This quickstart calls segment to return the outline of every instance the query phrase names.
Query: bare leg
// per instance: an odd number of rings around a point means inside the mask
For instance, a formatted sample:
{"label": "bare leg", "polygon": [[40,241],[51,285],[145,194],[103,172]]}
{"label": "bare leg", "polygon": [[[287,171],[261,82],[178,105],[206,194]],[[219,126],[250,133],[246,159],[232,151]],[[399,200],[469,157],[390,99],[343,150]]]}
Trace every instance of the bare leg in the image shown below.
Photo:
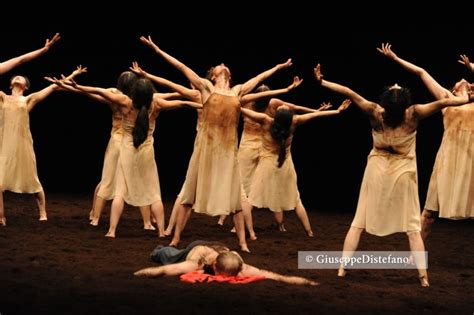
{"label": "bare leg", "polygon": [[431,228],[433,224],[438,217],[439,216],[439,212],[426,209],[424,209],[421,215],[421,225],[422,229],[421,234],[423,241],[427,241],[426,240],[431,231]]}
{"label": "bare leg", "polygon": [[410,249],[414,258],[415,263],[418,269],[420,283],[422,287],[429,287],[428,275],[426,267],[427,265],[426,258],[424,254],[425,249],[423,240],[421,236],[420,232],[407,233],[409,241]]}
{"label": "bare leg", "polygon": [[6,220],[4,212],[3,192],[0,188],[0,226],[6,226]]}
{"label": "bare leg", "polygon": [[233,216],[234,225],[236,229],[236,233],[238,238],[240,247],[243,252],[250,252],[250,251],[246,242],[245,235],[245,229],[244,224],[245,226],[244,220],[243,211],[237,211]]}
{"label": "bare leg", "polygon": [[[151,206],[151,210],[153,213],[157,221],[158,233],[159,237],[165,237],[164,228],[164,209],[163,204],[161,200],[154,202]],[[148,214],[148,220],[150,216]],[[150,221],[149,224],[151,225]]]}
{"label": "bare leg", "polygon": [[181,204],[178,208],[175,230],[173,238],[169,245],[170,246],[174,246],[176,247],[179,243],[181,234],[185,227],[193,211],[191,206],[189,205],[183,205]]}
{"label": "bare leg", "polygon": [[249,236],[250,240],[257,240],[253,225],[252,211],[253,207],[248,201],[244,201],[240,204],[242,205],[242,210],[245,224],[249,233]]}
{"label": "bare leg", "polygon": [[155,230],[155,227],[152,225],[151,220],[151,210],[149,205],[147,206],[143,206],[139,207],[141,214],[143,222],[144,227],[142,227],[146,230]]}
{"label": "bare leg", "polygon": [[[352,256],[353,254],[357,249],[360,239],[361,234],[363,231],[363,229],[351,226],[347,234],[344,242],[343,249],[342,257],[344,258],[348,258]],[[338,276],[340,277],[344,277],[346,273],[346,272],[342,263],[338,271]]]}
{"label": "bare leg", "polygon": [[39,212],[39,220],[42,221],[46,221],[47,219],[46,204],[46,200],[44,190],[39,191],[41,192],[35,193],[35,197],[37,205]]}
{"label": "bare leg", "polygon": [[274,212],[274,217],[278,227],[278,230],[281,232],[286,232],[286,229],[284,225],[284,218],[283,211],[279,211],[281,212]]}
{"label": "bare leg", "polygon": [[[89,220],[92,221],[93,221],[95,217],[94,213],[96,208],[96,204],[97,194],[100,187],[101,183],[99,182],[96,187],[94,191],[94,194],[92,206],[89,215]],[[97,224],[94,224],[96,225],[99,223],[97,221]],[[91,225],[94,225],[92,222]]]}
{"label": "bare leg", "polygon": [[181,203],[181,197],[178,195],[173,206],[167,228],[166,229],[164,233],[167,236],[171,235],[172,232],[176,224],[177,218],[178,208],[180,207]]}
{"label": "bare leg", "polygon": [[313,237],[314,235],[312,230],[311,227],[307,213],[301,201],[296,207],[295,211],[296,211],[297,216],[302,224],[306,232],[309,237]]}
{"label": "bare leg", "polygon": [[90,224],[90,225],[95,226],[97,226],[99,222],[101,215],[102,212],[105,207],[107,201],[104,199],[98,196],[95,196],[94,201],[94,208],[90,211],[92,211],[92,218]]}
{"label": "bare leg", "polygon": [[123,211],[124,205],[124,201],[122,197],[121,197],[116,196],[113,201],[112,205],[110,217],[110,222],[109,229],[106,235],[104,236],[114,238],[116,237],[116,229],[122,213]]}
{"label": "bare leg", "polygon": [[227,218],[227,215],[220,215],[217,223],[219,226],[223,226],[226,218]]}

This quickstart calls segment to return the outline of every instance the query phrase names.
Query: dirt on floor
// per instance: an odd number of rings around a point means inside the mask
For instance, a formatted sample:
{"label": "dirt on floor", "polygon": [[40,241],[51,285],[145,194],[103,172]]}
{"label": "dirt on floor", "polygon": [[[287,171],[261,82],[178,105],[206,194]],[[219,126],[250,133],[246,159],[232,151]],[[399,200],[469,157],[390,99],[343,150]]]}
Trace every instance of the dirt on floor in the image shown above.
{"label": "dirt on floor", "polygon": [[[104,237],[108,227],[108,208],[98,227],[89,226],[90,195],[49,195],[47,200],[49,221],[38,222],[34,200],[30,196],[5,193],[4,198],[8,226],[0,228],[0,314],[62,313],[67,314],[207,313],[294,313],[435,313],[472,314],[474,310],[474,250],[472,244],[474,237],[474,220],[455,221],[438,220],[428,241],[430,288],[420,288],[416,270],[350,270],[345,278],[338,278],[335,270],[320,269],[316,270],[298,269],[298,251],[340,251],[354,211],[333,212],[310,208],[308,213],[315,233],[315,238],[307,238],[293,211],[286,215],[287,232],[278,232],[273,224],[273,219],[270,211],[254,210],[254,220],[258,241],[248,241],[252,254],[242,253],[245,263],[284,274],[303,276],[321,282],[317,287],[289,285],[268,280],[247,284],[189,284],[180,281],[178,277],[142,278],[133,276],[133,272],[141,268],[155,265],[148,255],[157,244],[167,245],[171,239],[159,239],[156,232],[143,230],[138,208],[126,207],[118,228],[116,240]],[[235,235],[230,233],[231,225],[229,217],[224,228],[216,226],[217,218],[194,214],[183,234],[182,247],[197,239],[223,242],[234,249],[238,249]],[[363,233],[359,249],[370,251],[408,251],[407,235],[399,234],[381,238]],[[167,218],[171,205],[170,201],[165,203]]]}

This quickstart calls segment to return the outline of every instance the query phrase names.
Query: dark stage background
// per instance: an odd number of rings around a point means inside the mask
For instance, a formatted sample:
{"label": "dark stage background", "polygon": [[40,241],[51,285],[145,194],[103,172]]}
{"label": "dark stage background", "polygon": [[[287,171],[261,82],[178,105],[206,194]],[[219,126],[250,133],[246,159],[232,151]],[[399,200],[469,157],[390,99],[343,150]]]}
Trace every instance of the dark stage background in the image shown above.
{"label": "dark stage background", "polygon": [[[463,77],[473,80],[466,68],[456,62],[460,53],[464,53],[474,59],[474,50],[472,44],[472,28],[457,26],[458,31],[445,30],[443,25],[416,27],[406,30],[382,30],[375,26],[370,30],[358,30],[348,27],[344,32],[324,30],[318,27],[305,28],[304,33],[297,29],[293,37],[291,28],[284,31],[268,29],[261,33],[230,32],[229,36],[215,35],[211,29],[208,36],[202,36],[196,25],[187,25],[189,32],[150,27],[142,31],[107,30],[91,32],[65,31],[58,29],[0,32],[2,42],[1,61],[38,48],[58,30],[63,37],[49,52],[39,58],[17,68],[0,78],[0,88],[9,94],[8,78],[15,74],[26,74],[32,83],[31,91],[37,91],[48,84],[42,77],[70,73],[79,63],[88,67],[88,72],[76,80],[82,84],[113,88],[119,74],[136,61],[147,71],[185,85],[187,81],[184,76],[139,41],[139,36],[149,34],[162,49],[174,56],[203,76],[208,68],[222,62],[229,66],[234,83],[241,83],[278,63],[293,57],[293,66],[276,74],[265,82],[272,88],[284,87],[290,84],[294,75],[304,78],[303,84],[291,93],[281,96],[283,100],[314,107],[326,100],[338,105],[344,98],[317,86],[313,76],[313,68],[319,61],[326,79],[347,85],[368,99],[376,101],[383,87],[397,82],[412,89],[414,101],[419,103],[433,100],[419,78],[409,73],[375,50],[383,42],[391,41],[393,50],[400,56],[426,69],[444,86],[449,88],[453,83]],[[111,113],[108,107],[79,95],[57,92],[38,105],[30,115],[39,176],[46,192],[91,193],[100,179],[103,157],[110,133]],[[336,117],[317,119],[299,128],[296,133],[292,149],[302,200],[308,209],[354,210],[368,154],[372,144],[369,121],[355,105],[345,113]],[[174,198],[182,185],[193,146],[196,116],[193,110],[182,109],[161,114],[155,133],[155,154],[164,198]],[[418,132],[417,145],[420,200],[423,205],[430,175],[443,130],[441,113],[422,122]],[[167,91],[158,86],[158,91]]]}

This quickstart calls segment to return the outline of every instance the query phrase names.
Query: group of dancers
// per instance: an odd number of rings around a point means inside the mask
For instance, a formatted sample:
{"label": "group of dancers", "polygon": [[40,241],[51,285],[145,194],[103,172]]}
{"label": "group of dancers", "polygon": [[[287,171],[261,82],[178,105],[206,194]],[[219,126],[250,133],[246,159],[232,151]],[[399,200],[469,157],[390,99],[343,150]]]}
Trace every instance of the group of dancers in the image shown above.
{"label": "group of dancers", "polygon": [[[424,242],[436,217],[462,219],[474,217],[474,168],[474,109],[472,85],[463,78],[450,90],[443,88],[423,69],[398,57],[392,50],[390,44],[382,44],[378,51],[421,78],[436,100],[425,104],[412,104],[410,90],[395,84],[385,89],[379,102],[369,101],[349,88],[324,79],[319,63],[313,71],[319,85],[348,97],[338,109],[330,110],[331,105],[324,103],[317,109],[291,104],[274,97],[296,88],[303,81],[296,76],[287,88],[272,90],[261,83],[277,71],[291,66],[291,59],[264,72],[242,84],[231,85],[231,71],[222,63],[210,69],[206,77],[202,77],[184,64],[164,51],[148,37],[140,37],[142,42],[184,74],[191,84],[189,88],[146,72],[135,63],[119,77],[116,88],[103,88],[81,85],[73,79],[88,69],[79,66],[69,77],[47,78],[52,84],[38,92],[24,96],[30,81],[24,76],[15,76],[10,80],[11,94],[0,92],[0,225],[6,226],[2,191],[36,194],[40,220],[47,220],[45,195],[38,178],[32,138],[29,127],[29,113],[35,105],[56,90],[65,90],[86,95],[100,102],[108,104],[112,111],[112,131],[105,155],[101,180],[95,190],[93,204],[89,216],[92,225],[97,225],[107,200],[112,200],[108,237],[114,237],[125,203],[140,207],[145,229],[154,229],[150,217],[156,220],[159,237],[174,234],[169,246],[178,246],[183,231],[193,212],[220,217],[221,223],[226,215],[232,214],[240,249],[248,253],[245,225],[252,240],[257,240],[252,221],[252,207],[267,208],[274,212],[280,230],[284,230],[283,212],[294,209],[308,237],[313,237],[313,232],[297,187],[297,178],[291,155],[291,143],[296,127],[313,119],[342,113],[352,102],[368,116],[372,127],[373,147],[368,157],[355,216],[344,242],[343,255],[350,256],[357,248],[362,231],[381,236],[402,232],[407,233],[411,251],[424,251]],[[154,153],[153,134],[159,112],[184,106],[196,109],[198,113],[197,132],[184,183],[175,202],[167,229]],[[416,157],[416,132],[419,121],[439,111],[443,112],[445,131],[430,181],[425,208],[421,214],[418,192]],[[0,63],[0,75],[48,51],[61,38],[57,33],[51,40],[47,39],[43,48]],[[421,286],[429,286],[427,270],[418,268]],[[239,143],[237,130],[240,114],[244,116],[243,133]],[[171,93],[156,93],[154,83],[175,91]],[[459,61],[474,72],[474,66],[464,54]],[[425,266],[424,258],[417,255],[415,259],[416,266]],[[337,274],[344,277],[346,270],[341,266]]]}

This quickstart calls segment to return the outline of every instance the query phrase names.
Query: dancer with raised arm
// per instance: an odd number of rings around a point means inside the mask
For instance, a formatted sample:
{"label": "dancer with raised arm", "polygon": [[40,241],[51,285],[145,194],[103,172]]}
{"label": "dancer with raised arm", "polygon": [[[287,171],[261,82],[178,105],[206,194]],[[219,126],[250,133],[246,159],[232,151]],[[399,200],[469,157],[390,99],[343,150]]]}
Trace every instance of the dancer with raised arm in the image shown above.
{"label": "dancer with raised arm", "polygon": [[178,211],[177,223],[174,235],[170,245],[176,246],[180,243],[181,234],[192,211],[213,216],[233,213],[238,239],[242,251],[249,251],[245,238],[244,221],[241,209],[241,185],[237,160],[237,126],[240,112],[241,98],[250,92],[262,81],[277,71],[291,65],[291,59],[268,70],[243,84],[236,85],[232,87],[230,82],[231,74],[229,68],[222,63],[209,71],[208,79],[200,77],[191,69],[159,48],[150,38],[141,37],[141,41],[148,46],[183,73],[192,84],[200,91],[203,104],[203,124],[197,135],[198,139],[190,163],[186,177],[182,198],[182,205]]}
{"label": "dancer with raised arm", "polygon": [[[32,109],[58,88],[55,84],[51,84],[47,87],[37,92],[25,96],[26,91],[31,87],[28,78],[20,75],[16,75],[10,79],[11,94],[9,96],[0,90],[0,225],[6,225],[6,219],[4,214],[3,191],[7,190],[17,193],[21,193],[34,194],[38,208],[40,221],[47,221],[46,202],[45,194],[38,177],[36,164],[36,160],[30,128],[29,115]],[[69,77],[69,79],[86,71],[86,69],[79,66]]]}
{"label": "dancer with raised arm", "polygon": [[56,33],[52,39],[46,39],[45,44],[42,48],[33,51],[16,57],[10,59],[0,63],[0,74],[3,74],[24,63],[32,60],[42,55],[48,51],[60,38],[60,34]]}
{"label": "dancer with raised arm", "polygon": [[[297,177],[291,154],[291,144],[296,127],[315,118],[336,115],[345,110],[350,104],[349,100],[344,101],[342,105],[336,110],[316,111],[300,115],[295,115],[293,109],[295,105],[276,99],[270,99],[269,106],[276,109],[274,117],[245,108],[240,109],[245,116],[261,125],[261,147],[258,164],[252,178],[249,190],[249,202],[252,206],[260,208],[268,208],[275,213],[291,210],[295,210],[298,217],[307,235],[313,238],[313,233],[307,213],[301,200],[297,185]],[[250,234],[252,239],[256,239],[253,226],[249,226]],[[282,222],[278,222],[281,226]]]}
{"label": "dancer with raised arm", "polygon": [[[474,103],[470,102],[465,105],[457,107],[451,107],[443,109],[444,134],[436,158],[429,184],[424,209],[421,216],[422,234],[423,239],[426,239],[435,220],[439,217],[450,219],[465,219],[474,218]],[[399,64],[408,71],[419,76],[432,95],[438,100],[467,96],[472,90],[472,85],[463,79],[457,82],[452,89],[447,89],[441,86],[426,70],[398,57],[392,50],[390,44],[382,44],[378,51]],[[461,55],[459,62],[465,64],[472,71],[472,65],[466,55]]]}
{"label": "dancer with raised arm", "polygon": [[[382,94],[380,103],[369,101],[349,88],[345,86],[325,80],[321,73],[320,64],[314,70],[316,79],[324,87],[350,98],[369,118],[372,128],[373,148],[369,154],[366,168],[360,191],[356,214],[344,241],[343,254],[345,258],[350,257],[357,249],[361,234],[364,230],[372,235],[385,236],[403,231],[407,234],[411,251],[412,251],[422,287],[429,286],[425,255],[419,255],[425,250],[424,243],[421,237],[420,210],[418,191],[416,156],[416,130],[420,120],[429,116],[448,106],[455,106],[464,104],[470,100],[467,96],[447,98],[425,104],[412,104],[410,91],[395,84],[386,89]],[[346,272],[342,264],[337,274],[342,277]]]}
{"label": "dancer with raised arm", "polygon": [[198,108],[203,106],[194,102],[177,100],[167,101],[156,95],[153,85],[149,79],[141,78],[136,81],[131,93],[131,98],[124,94],[113,93],[107,89],[77,85],[74,81],[65,81],[65,83],[85,92],[97,94],[119,106],[123,116],[122,122],[123,136],[118,163],[115,192],[110,219],[110,227],[106,236],[114,238],[116,234],[116,229],[124,207],[124,202],[134,206],[142,206],[151,205],[152,212],[157,221],[159,237],[164,237],[164,214],[157,168],[154,155],[153,134],[156,119],[161,111],[187,106]]}

